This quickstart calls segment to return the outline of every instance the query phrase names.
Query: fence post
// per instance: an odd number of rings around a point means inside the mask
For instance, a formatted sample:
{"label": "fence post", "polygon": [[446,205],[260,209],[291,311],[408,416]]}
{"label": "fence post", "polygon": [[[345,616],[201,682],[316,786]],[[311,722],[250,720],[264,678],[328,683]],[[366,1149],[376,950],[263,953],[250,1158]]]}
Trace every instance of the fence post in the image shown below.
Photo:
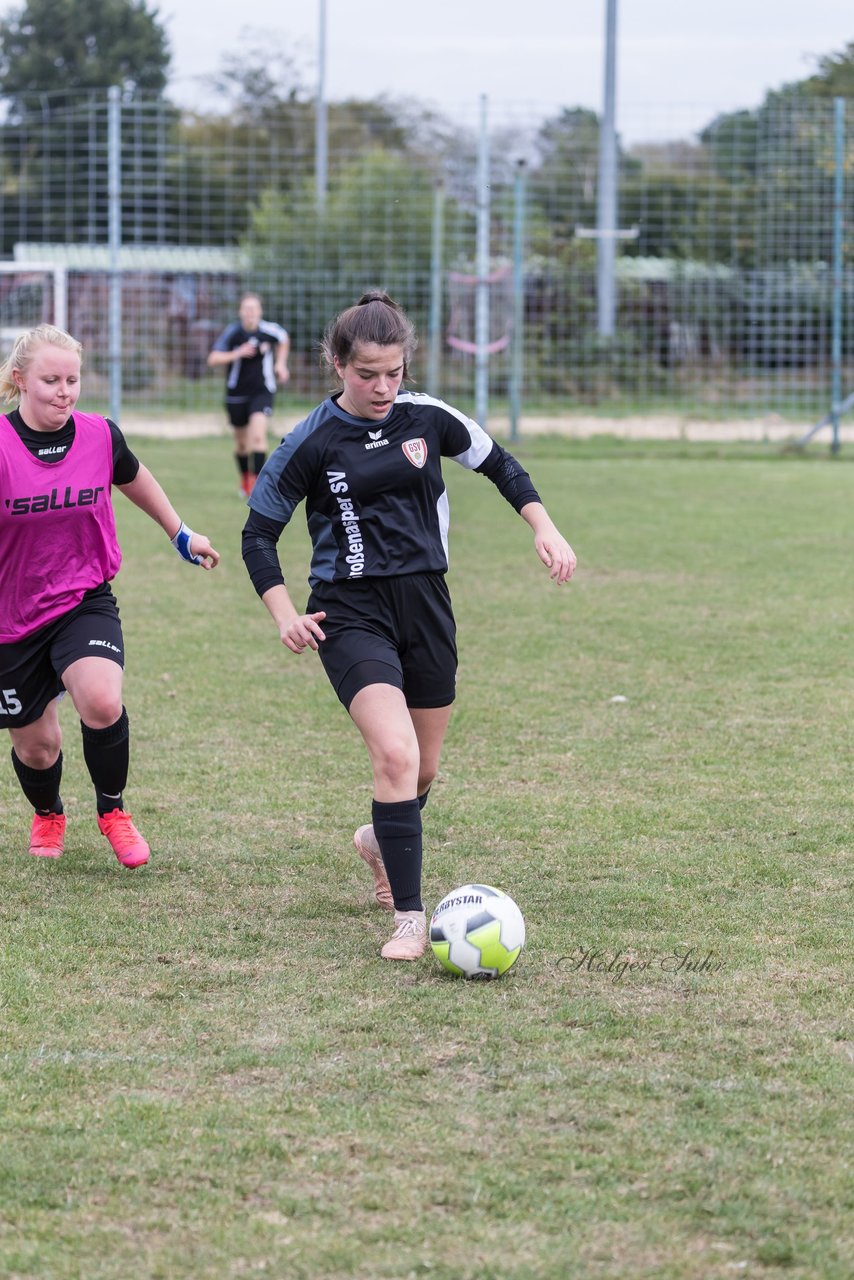
{"label": "fence post", "polygon": [[486,428],[489,372],[489,273],[490,230],[489,144],[487,118],[487,99],[485,95],[481,97],[480,130],[477,175],[477,230],[475,324],[475,418],[482,427]]}
{"label": "fence post", "polygon": [[525,160],[518,160],[514,186],[513,261],[513,313],[511,334],[510,413],[510,438],[513,442],[518,438],[524,361],[524,238],[525,216]]}
{"label": "fence post", "polygon": [[326,66],[326,11],[325,0],[320,0],[319,9],[318,62],[318,77],[316,97],[315,142],[315,157],[316,201],[318,214],[322,216],[325,212],[328,178],[328,128],[325,80]]}
{"label": "fence post", "polygon": [[597,263],[598,335],[604,338],[612,338],[615,330],[615,277],[617,210],[617,166],[615,120],[616,82],[616,14],[617,0],[606,0],[606,39],[603,116],[600,129],[599,152],[599,176],[597,222]]}
{"label": "fence post", "polygon": [[431,249],[431,271],[430,304],[428,327],[429,354],[428,358],[427,389],[430,395],[438,397],[440,393],[440,361],[442,341],[442,288],[444,225],[444,189],[441,179],[435,183],[434,192]]}
{"label": "fence post", "polygon": [[121,415],[122,385],[121,357],[122,285],[120,261],[121,235],[121,89],[114,84],[108,88],[108,223],[109,245],[109,290],[108,323],[109,335],[108,344],[110,399],[110,417],[119,423]]}
{"label": "fence post", "polygon": [[842,334],[843,232],[845,99],[837,96],[834,100],[834,127],[835,149],[834,174],[832,294],[832,343],[831,347],[832,383],[831,394],[832,452],[837,453],[840,447],[839,429],[841,390]]}

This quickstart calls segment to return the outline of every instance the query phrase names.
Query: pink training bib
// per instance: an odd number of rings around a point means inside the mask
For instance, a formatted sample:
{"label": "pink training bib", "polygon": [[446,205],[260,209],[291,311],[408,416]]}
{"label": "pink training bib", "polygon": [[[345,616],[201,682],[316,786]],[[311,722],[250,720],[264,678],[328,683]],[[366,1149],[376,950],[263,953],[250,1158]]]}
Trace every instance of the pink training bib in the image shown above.
{"label": "pink training bib", "polygon": [[112,439],[108,424],[101,416],[74,412],[75,437],[63,460],[51,464],[32,455],[5,415],[0,415],[0,643],[19,641],[72,609],[88,590],[114,578],[121,564],[111,497],[112,471]]}

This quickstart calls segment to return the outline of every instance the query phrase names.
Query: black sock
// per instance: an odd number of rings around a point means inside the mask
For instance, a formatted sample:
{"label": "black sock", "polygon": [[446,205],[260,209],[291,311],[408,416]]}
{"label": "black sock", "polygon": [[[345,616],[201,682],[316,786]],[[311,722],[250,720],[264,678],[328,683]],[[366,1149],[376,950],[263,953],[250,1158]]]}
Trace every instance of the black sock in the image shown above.
{"label": "black sock", "polygon": [[255,451],[252,456],[253,460],[252,471],[256,477],[260,472],[266,460],[267,456],[266,452],[260,451]]}
{"label": "black sock", "polygon": [[102,816],[116,809],[123,810],[122,793],[127,781],[129,765],[129,723],[125,707],[115,724],[102,729],[94,729],[81,722],[84,759],[95,788],[98,814]]}
{"label": "black sock", "polygon": [[43,816],[51,813],[60,814],[64,811],[59,792],[62,772],[63,758],[61,750],[54,764],[46,769],[35,769],[23,763],[18,757],[13,747],[11,754],[12,762],[22,790],[25,796],[37,813]]}
{"label": "black sock", "polygon": [[248,474],[249,468],[249,459],[248,455],[235,454],[234,455],[238,470],[241,476]]}
{"label": "black sock", "polygon": [[428,786],[425,792],[417,797],[420,810],[423,810],[427,803],[430,791],[430,786]]}
{"label": "black sock", "polygon": [[372,804],[372,825],[382,856],[396,908],[400,911],[422,910],[421,889],[422,849],[422,827],[418,799],[402,802],[384,803],[374,800]]}

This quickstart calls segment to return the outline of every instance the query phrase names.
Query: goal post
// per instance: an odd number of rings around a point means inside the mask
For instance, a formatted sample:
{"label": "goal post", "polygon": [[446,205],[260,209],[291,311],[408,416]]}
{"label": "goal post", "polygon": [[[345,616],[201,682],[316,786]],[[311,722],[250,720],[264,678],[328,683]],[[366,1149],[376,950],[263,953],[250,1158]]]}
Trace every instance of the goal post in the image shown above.
{"label": "goal post", "polygon": [[68,289],[67,268],[62,264],[33,261],[2,260],[0,264],[0,345],[4,355],[10,351],[17,337],[25,331],[43,323],[48,323],[62,329],[68,329]]}

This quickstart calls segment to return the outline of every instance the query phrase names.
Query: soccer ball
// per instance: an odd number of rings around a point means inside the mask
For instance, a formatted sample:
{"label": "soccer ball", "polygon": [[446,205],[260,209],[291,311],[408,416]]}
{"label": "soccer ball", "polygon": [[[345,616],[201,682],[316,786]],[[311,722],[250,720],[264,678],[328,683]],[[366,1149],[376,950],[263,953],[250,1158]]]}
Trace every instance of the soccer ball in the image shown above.
{"label": "soccer ball", "polygon": [[493,979],[506,972],[515,962],[525,942],[525,922],[519,907],[509,895],[493,887],[479,884],[466,884],[446,895],[434,910],[430,924],[430,940],[433,951],[445,969],[454,974],[473,979]]}

